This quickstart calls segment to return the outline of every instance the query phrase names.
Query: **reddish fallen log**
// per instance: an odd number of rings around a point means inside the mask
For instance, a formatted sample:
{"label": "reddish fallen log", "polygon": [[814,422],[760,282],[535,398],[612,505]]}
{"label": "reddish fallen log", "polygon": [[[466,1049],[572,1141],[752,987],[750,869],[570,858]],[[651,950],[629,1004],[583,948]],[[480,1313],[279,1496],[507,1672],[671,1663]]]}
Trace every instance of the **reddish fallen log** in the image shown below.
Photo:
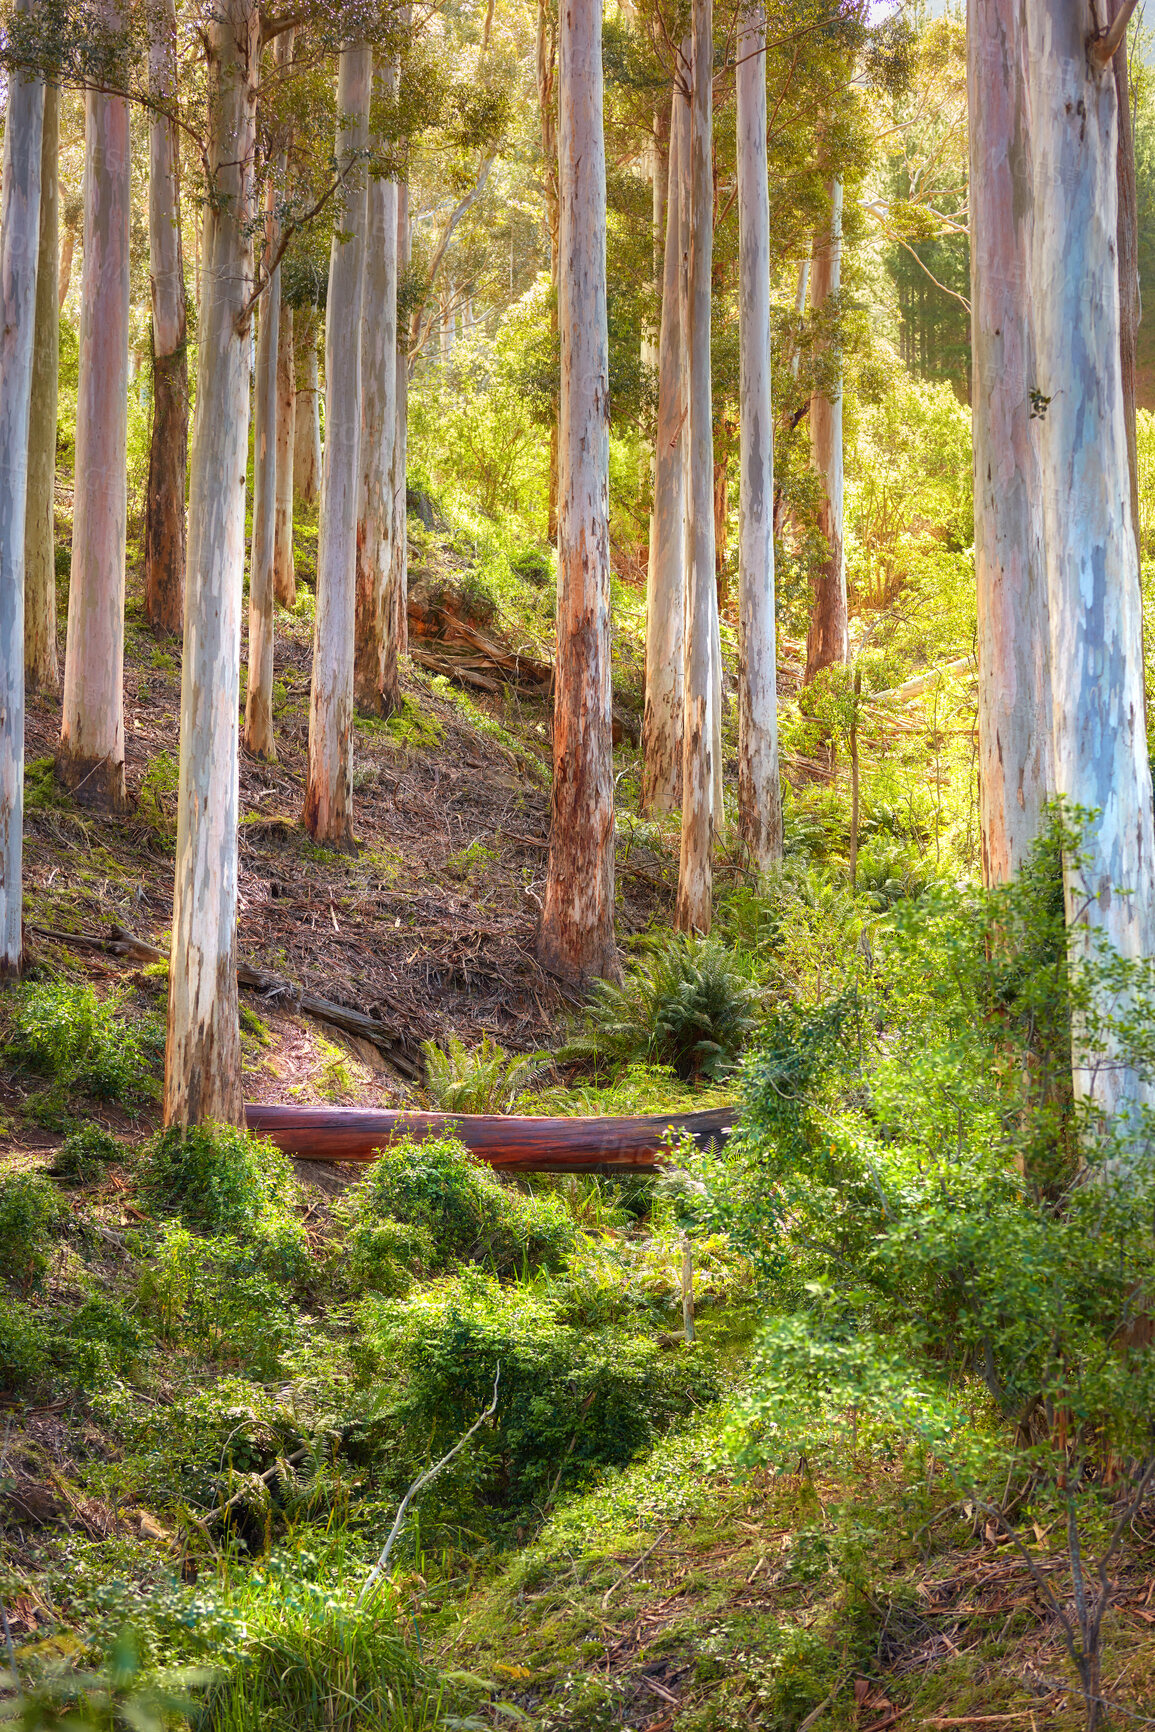
{"label": "reddish fallen log", "polygon": [[724,1140],[733,1126],[733,1109],[723,1108],[686,1115],[581,1118],[474,1115],[274,1105],[246,1106],[248,1129],[269,1137],[287,1154],[315,1161],[372,1161],[386,1144],[407,1135],[421,1140],[452,1130],[469,1149],[496,1169],[535,1172],[586,1172],[654,1169],[668,1131],[689,1131],[701,1147]]}

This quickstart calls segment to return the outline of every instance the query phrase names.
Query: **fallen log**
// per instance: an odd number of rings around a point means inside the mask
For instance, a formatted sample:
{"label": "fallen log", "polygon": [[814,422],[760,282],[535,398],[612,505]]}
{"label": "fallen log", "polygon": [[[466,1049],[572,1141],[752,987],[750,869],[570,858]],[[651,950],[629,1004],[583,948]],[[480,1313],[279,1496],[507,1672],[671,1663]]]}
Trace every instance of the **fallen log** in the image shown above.
{"label": "fallen log", "polygon": [[267,1136],[288,1155],[324,1162],[372,1162],[386,1145],[407,1135],[420,1140],[452,1132],[475,1154],[496,1169],[527,1172],[591,1172],[654,1169],[668,1133],[690,1132],[700,1148],[723,1141],[733,1129],[733,1109],[721,1108],[686,1115],[662,1114],[626,1117],[536,1117],[508,1115],[478,1115],[283,1105],[247,1105],[246,1118],[249,1131]]}

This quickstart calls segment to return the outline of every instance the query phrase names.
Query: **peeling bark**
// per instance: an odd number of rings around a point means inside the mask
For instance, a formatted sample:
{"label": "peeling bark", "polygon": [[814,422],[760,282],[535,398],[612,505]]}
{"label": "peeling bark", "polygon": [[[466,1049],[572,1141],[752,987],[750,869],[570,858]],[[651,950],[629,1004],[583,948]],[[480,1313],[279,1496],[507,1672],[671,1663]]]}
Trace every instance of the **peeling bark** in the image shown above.
{"label": "peeling bark", "polygon": [[81,803],[109,809],[125,806],[123,673],[126,518],[127,392],[129,339],[131,183],[129,108],[127,98],[90,89],[86,96],[83,264],[72,554],[61,733],[57,759],[58,774]]}
{"label": "peeling bark", "polygon": [[559,15],[560,388],[557,648],[553,740],[554,762],[549,857],[536,954],[544,967],[568,979],[619,973],[614,933],[614,825],[611,715],[608,394],[609,374],[605,249],[606,200],[600,0],[561,0]]}
{"label": "peeling bark", "polygon": [[[276,760],[272,715],[274,639],[274,577],[277,433],[277,392],[281,294],[281,274],[279,266],[271,274],[260,304],[254,392],[254,485],[249,583],[248,634],[249,655],[245,718],[245,745],[253,755],[271,762]],[[275,183],[271,178],[266,189],[265,224],[266,270],[277,243],[275,217]]]}
{"label": "peeling bark", "polygon": [[715,677],[713,635],[717,607],[713,507],[713,436],[710,351],[713,221],[712,118],[713,0],[693,0],[690,134],[688,308],[689,413],[689,467],[686,558],[687,575],[681,843],[675,924],[681,931],[708,933],[711,925],[716,723],[712,708]]}
{"label": "peeling bark", "polygon": [[[176,633],[182,629],[186,545],[185,492],[186,488],[189,407],[186,296],[183,261],[179,185],[179,146],[176,122],[162,111],[153,111],[150,123],[149,235],[154,367],[153,416],[145,522],[145,615],[155,632]],[[171,103],[176,97],[176,17],[174,0],[161,0],[153,16],[154,33],[149,52],[150,95],[157,104]]]}
{"label": "peeling bark", "polygon": [[[816,391],[811,398],[810,423],[812,459],[821,483],[822,495],[819,510],[819,527],[828,552],[816,576],[811,623],[808,634],[804,683],[809,683],[822,668],[849,662],[848,616],[843,525],[843,417],[841,367],[839,363],[830,396]],[[842,236],[842,184],[837,179],[829,184],[831,213],[828,231],[815,241],[811,283],[812,306],[817,310],[839,295]]]}
{"label": "peeling bark", "polygon": [[294,310],[282,296],[277,352],[276,397],[276,489],[274,531],[274,561],[273,572],[275,601],[283,607],[291,608],[295,602],[296,592],[293,537],[295,384],[294,379]]}
{"label": "peeling bark", "polygon": [[771,376],[770,273],[765,49],[766,19],[762,0],[753,0],[739,33],[736,76],[739,236],[740,453],[739,552],[739,825],[752,866],[761,873],[782,857],[782,815],[778,757],[775,590],[773,530],[774,475]]}
{"label": "peeling bark", "polygon": [[1054,794],[1050,667],[1040,469],[1030,395],[1037,377],[1031,288],[1032,176],[1026,26],[1021,0],[970,0],[968,50],[976,582],[978,599],[978,707],[980,814],[984,878],[988,885],[1009,880],[1023,865],[1040,830],[1044,805]]}
{"label": "peeling bark", "polygon": [[297,309],[294,321],[296,356],[294,426],[293,488],[295,501],[307,507],[319,504],[322,461],[319,412],[319,368],[316,344],[317,316],[316,308]]}
{"label": "peeling bark", "polygon": [[658,351],[659,388],[647,589],[645,705],[643,723],[643,811],[662,814],[676,810],[680,793],[684,614],[684,418],[680,290],[681,230],[680,180],[684,155],[688,154],[688,103],[676,88],[673,95],[668,156],[669,190],[663,264],[661,316]]}
{"label": "peeling bark", "polygon": [[59,684],[56,608],[54,500],[58,406],[59,318],[57,287],[59,211],[59,87],[46,83],[44,90],[41,181],[35,327],[28,449],[28,472],[25,544],[25,679],[28,690],[55,691]]}
{"label": "peeling bark", "polygon": [[[393,496],[393,517],[389,598],[385,605],[392,627],[386,645],[382,684],[383,706],[388,714],[399,708],[401,699],[397,658],[408,653],[408,611],[407,460],[409,356],[399,326],[398,335],[395,425],[392,474]],[[411,254],[411,240],[408,211],[409,184],[402,180],[397,190],[398,250],[398,275],[408,270]]]}
{"label": "peeling bark", "polygon": [[[364,172],[349,176],[332,242],[326,316],[326,409],[308,753],[308,771],[303,820],[312,839],[344,847],[352,844],[353,684],[357,510],[360,467],[361,391],[361,324],[367,196]],[[372,81],[372,54],[366,45],[343,48],[339,61],[337,161],[345,164],[352,154],[363,160],[368,140],[368,120]]]}
{"label": "peeling bark", "polygon": [[22,841],[24,750],[24,567],[26,524],[28,437],[35,326],[44,89],[43,81],[12,75],[9,82],[0,197],[0,979],[18,974],[22,963]]}
{"label": "peeling bark", "polygon": [[208,51],[208,153],[215,194],[204,206],[199,364],[190,476],[188,563],[181,693],[180,768],[164,1109],[165,1124],[244,1123],[236,976],[239,670],[249,401],[250,322],[243,316],[253,277],[254,157],[260,26],[257,0],[219,0],[205,31]]}

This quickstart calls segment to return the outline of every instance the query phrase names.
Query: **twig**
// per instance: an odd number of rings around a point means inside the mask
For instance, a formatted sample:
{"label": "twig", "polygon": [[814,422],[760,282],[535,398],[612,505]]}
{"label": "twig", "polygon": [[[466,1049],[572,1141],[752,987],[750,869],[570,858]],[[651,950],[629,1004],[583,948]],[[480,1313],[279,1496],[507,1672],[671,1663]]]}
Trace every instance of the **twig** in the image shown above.
{"label": "twig", "polygon": [[623,1583],[631,1578],[641,1566],[652,1554],[672,1530],[668,1528],[663,1531],[645,1552],[625,1571],[618,1578],[606,1591],[602,1598],[601,1605],[604,1611],[610,1598]]}
{"label": "twig", "polygon": [[[206,1519],[205,1524],[197,1523],[206,1529],[212,1526],[230,1510],[244,1501],[250,1487],[246,1485],[223,1504],[214,1509]],[[257,1477],[261,1484],[271,1484],[280,1471],[281,1464],[279,1460]],[[310,1452],[311,1446],[304,1446],[285,1459],[285,1465],[292,1467],[302,1461]]]}
{"label": "twig", "polygon": [[361,1590],[356,1603],[358,1610],[365,1604],[377,1583],[385,1571],[392,1548],[401,1530],[408,1507],[418,1493],[443,1470],[484,1422],[495,1415],[497,1407],[500,1367],[498,1363],[494,1384],[493,1396],[490,1403],[453,1447],[430,1469],[410,1486],[401,1503],[383,1551]]}

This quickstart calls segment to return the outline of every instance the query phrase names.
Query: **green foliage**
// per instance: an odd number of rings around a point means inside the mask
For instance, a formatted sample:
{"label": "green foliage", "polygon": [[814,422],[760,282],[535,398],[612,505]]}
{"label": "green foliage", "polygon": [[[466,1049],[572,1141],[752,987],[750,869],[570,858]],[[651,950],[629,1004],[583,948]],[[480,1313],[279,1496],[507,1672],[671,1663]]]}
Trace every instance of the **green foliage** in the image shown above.
{"label": "green foliage", "polygon": [[210,1674],[200,1671],[169,1672],[149,1678],[144,1677],[134,1633],[126,1627],[117,1639],[105,1665],[98,1670],[85,1671],[59,1661],[42,1670],[30,1687],[0,1704],[0,1723],[19,1732],[121,1732],[126,1726],[133,1732],[166,1732],[175,1726],[187,1726],[195,1707],[191,1692],[206,1683]]}
{"label": "green foliage", "polygon": [[56,1174],[82,1184],[99,1180],[109,1164],[120,1158],[120,1146],[110,1132],[94,1122],[89,1122],[66,1138],[56,1156],[53,1169]]}
{"label": "green foliage", "polygon": [[461,1470],[484,1501],[509,1511],[553,1499],[560,1487],[580,1484],[597,1466],[623,1466],[690,1407],[717,1394],[717,1373],[703,1355],[670,1356],[633,1328],[576,1329],[565,1320],[565,1298],[502,1286],[478,1270],[449,1285],[424,1289],[403,1302],[366,1301],[365,1332],[380,1368],[392,1367],[403,1383],[395,1417],[419,1449],[436,1457],[463,1432],[489,1402],[498,1365],[502,1368],[494,1430],[477,1435]]}
{"label": "green foliage", "polygon": [[141,816],[163,837],[170,839],[175,838],[176,820],[176,799],[179,783],[179,761],[171,754],[162,750],[151,758],[141,782],[138,805]]}
{"label": "green foliage", "polygon": [[158,1021],[130,1020],[118,1014],[124,998],[115,992],[99,1000],[90,985],[61,980],[27,982],[16,994],[11,1023],[12,1037],[4,1052],[9,1061],[25,1070],[52,1078],[52,1097],[61,1102],[70,1091],[80,1090],[94,1097],[131,1106],[154,1100],[158,1091],[153,1068],[163,1048],[163,1037]]}
{"label": "green foliage", "polygon": [[66,1217],[54,1187],[41,1175],[29,1172],[10,1172],[0,1177],[0,1277],[18,1292],[26,1293],[39,1285],[48,1267],[50,1247],[61,1231]]}
{"label": "green foliage", "polygon": [[[259,1377],[276,1376],[282,1355],[294,1337],[295,1323],[278,1271],[270,1274],[267,1239],[245,1244],[224,1232],[202,1239],[176,1223],[168,1223],[140,1276],[137,1292],[141,1314],[164,1344],[192,1347],[218,1363],[243,1365]],[[300,1249],[289,1240],[290,1256]],[[274,1241],[283,1261],[284,1246]]]}
{"label": "green foliage", "polygon": [[424,1042],[421,1049],[425,1057],[428,1094],[433,1105],[445,1111],[472,1114],[508,1113],[518,1096],[545,1072],[552,1062],[549,1054],[541,1051],[525,1055],[511,1055],[487,1034],[476,1048],[467,1049],[459,1037],[452,1035],[444,1050],[433,1041]]}
{"label": "green foliage", "polygon": [[563,1049],[561,1058],[603,1058],[620,1065],[636,1060],[671,1066],[683,1081],[719,1080],[733,1071],[740,1050],[756,1024],[754,995],[734,956],[715,940],[671,935],[644,961],[630,969],[622,983],[594,982],[586,1030]]}
{"label": "green foliage", "polygon": [[269,1274],[285,1281],[302,1281],[309,1270],[304,1228],[292,1213],[298,1191],[290,1160],[270,1141],[250,1136],[235,1126],[204,1125],[185,1129],[174,1126],[159,1134],[149,1150],[146,1183],[159,1206],[179,1214],[188,1226],[228,1234],[260,1250],[262,1264]]}
{"label": "green foliage", "polygon": [[384,1150],[365,1178],[347,1191],[337,1212],[346,1229],[342,1260],[345,1281],[397,1292],[404,1284],[403,1269],[444,1270],[461,1259],[488,1263],[497,1274],[511,1275],[542,1266],[559,1268],[575,1240],[574,1228],[564,1208],[554,1198],[529,1196],[503,1183],[453,1136],[417,1140],[405,1138]]}
{"label": "green foliage", "polygon": [[143,1339],[137,1322],[114,1300],[100,1293],[91,1293],[76,1307],[49,1311],[24,1301],[0,1297],[0,1388],[26,1396],[41,1394],[50,1396],[60,1390],[102,1388],[111,1378],[127,1373],[136,1365]]}

